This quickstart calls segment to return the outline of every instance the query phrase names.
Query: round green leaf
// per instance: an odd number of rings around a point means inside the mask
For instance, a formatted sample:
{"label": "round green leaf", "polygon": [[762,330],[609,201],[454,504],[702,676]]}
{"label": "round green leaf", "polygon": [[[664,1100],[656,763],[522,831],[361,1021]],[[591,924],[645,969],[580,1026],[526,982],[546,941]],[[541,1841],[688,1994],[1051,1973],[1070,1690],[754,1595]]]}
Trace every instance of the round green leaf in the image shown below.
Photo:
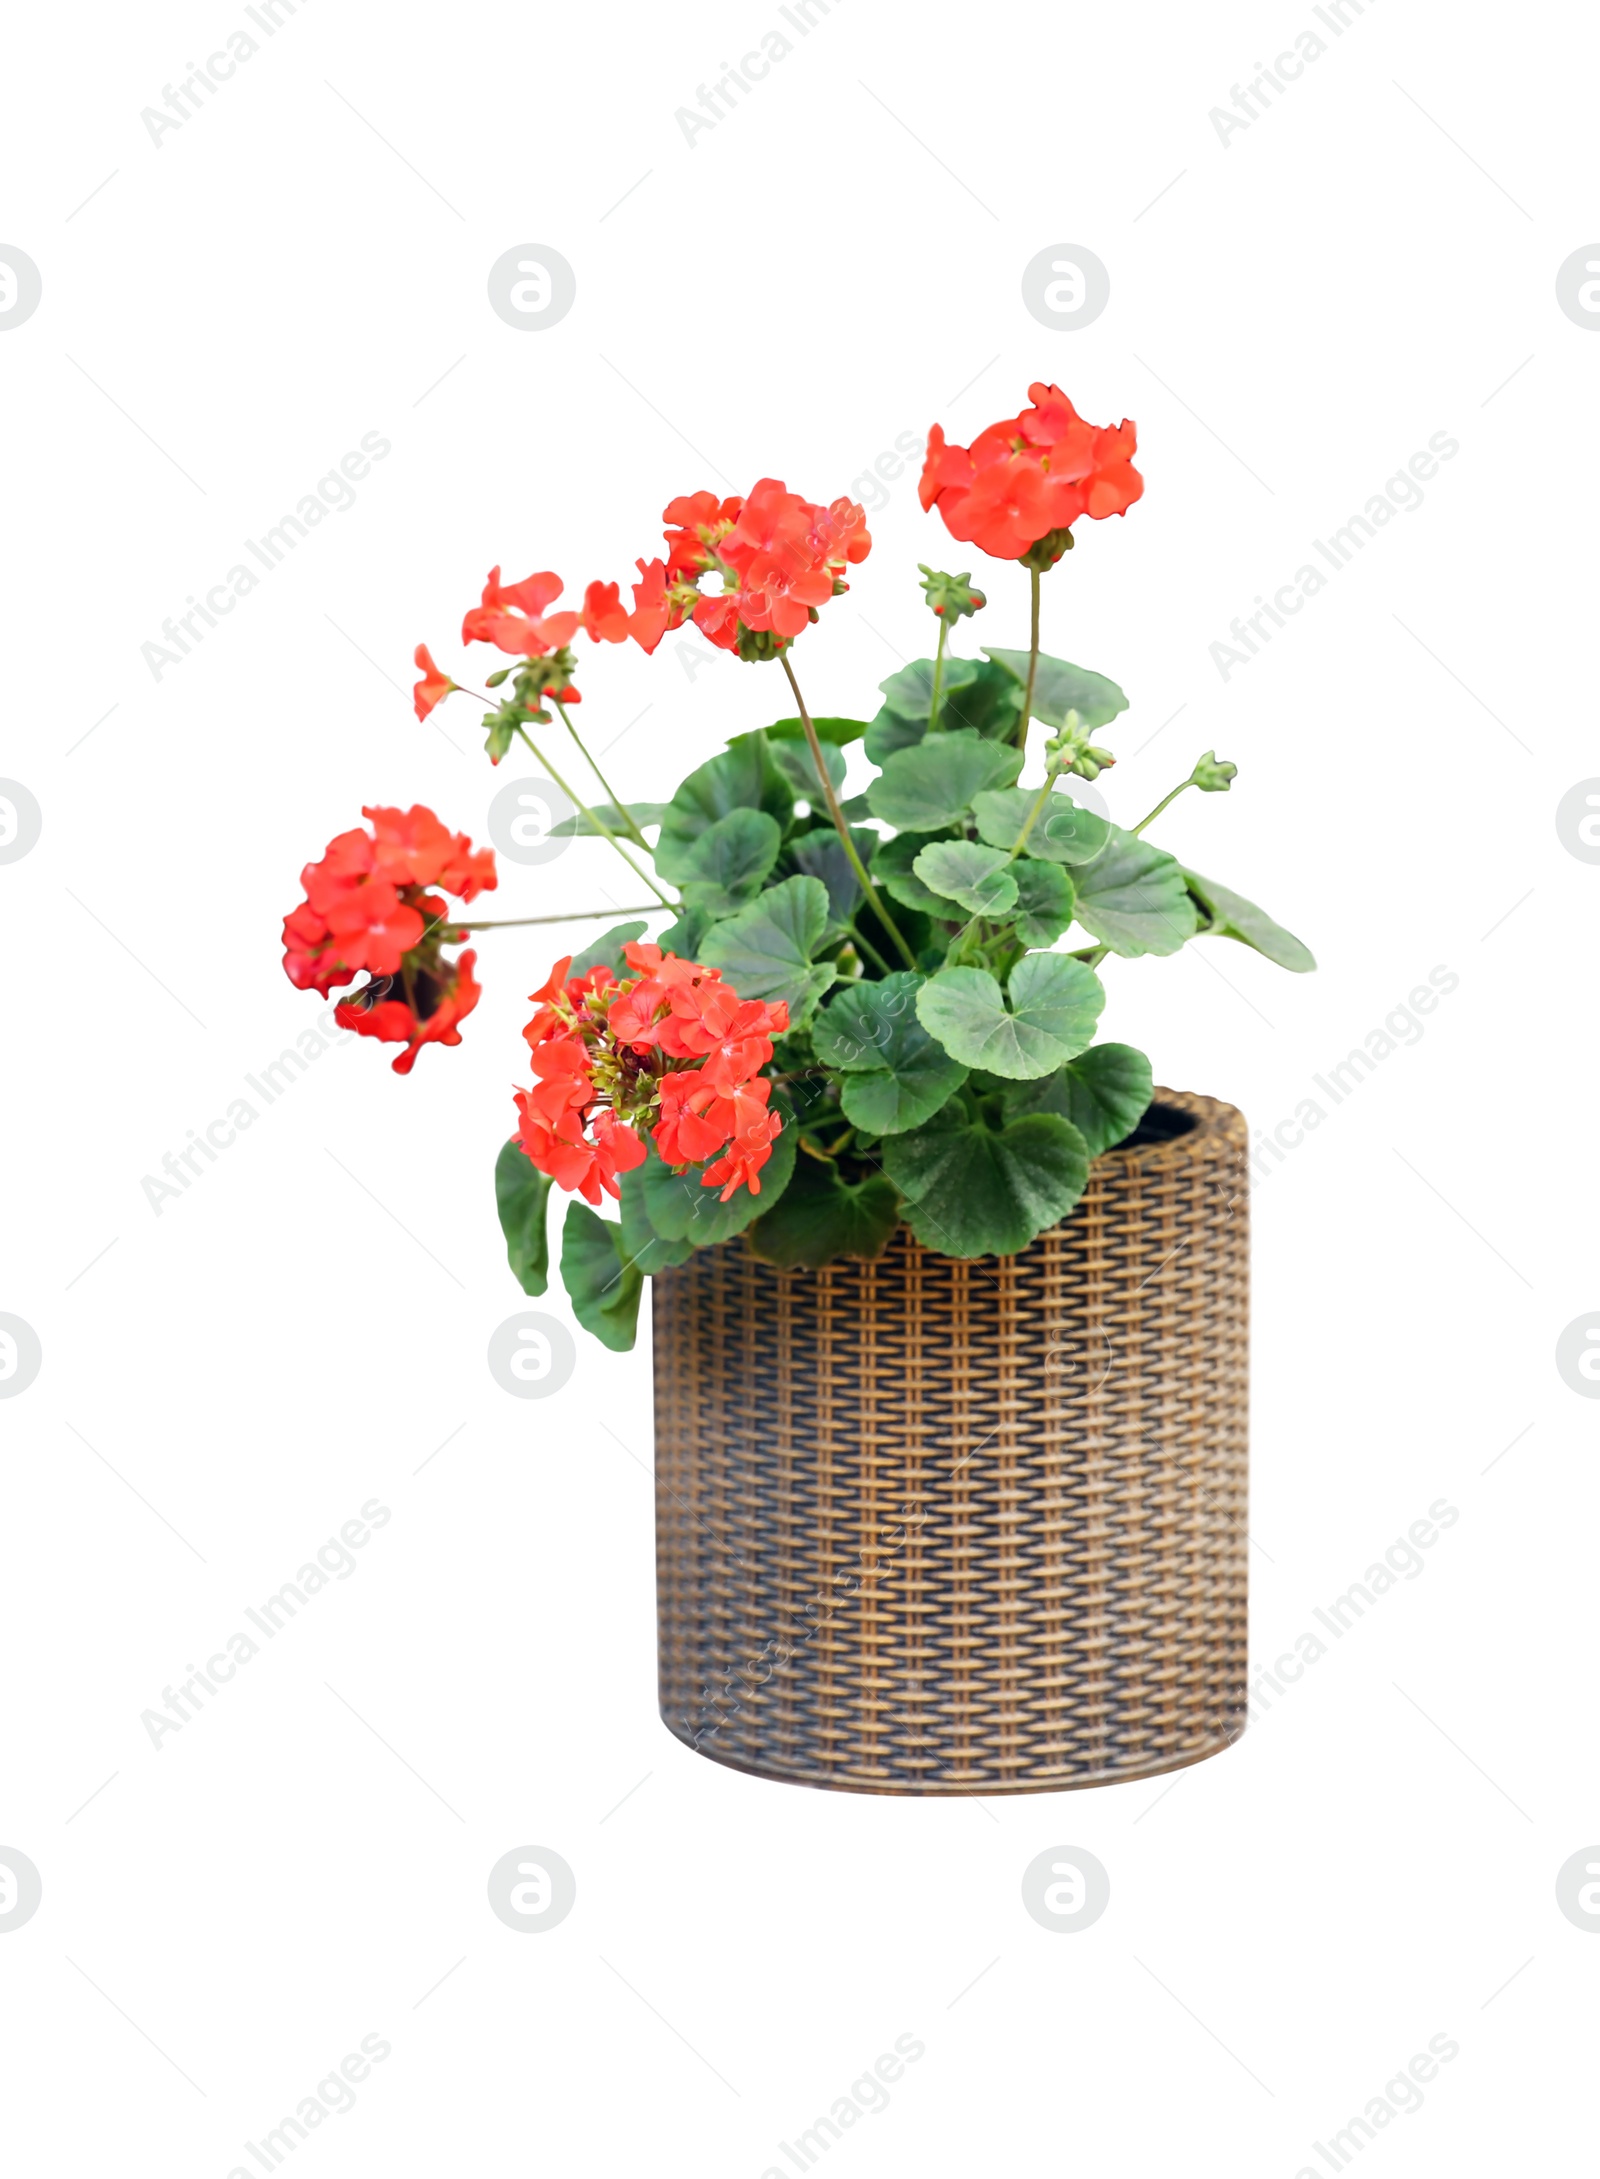
{"label": "round green leaf", "polygon": [[794,791],[775,764],[764,734],[757,734],[718,755],[689,775],[664,809],[655,857],[659,873],[676,882],[697,840],[712,825],[735,809],[763,810],[786,829],[793,815]]}
{"label": "round green leaf", "polygon": [[914,746],[889,756],[879,777],[868,788],[868,801],[873,815],[901,830],[935,832],[963,820],[978,794],[1012,785],[1022,765],[1022,752],[1004,744],[985,740],[972,730],[936,733]]}
{"label": "round green leaf", "polygon": [[[861,888],[838,834],[831,825],[819,826],[790,838],[783,849],[782,867],[793,866],[796,872],[817,877],[827,889],[831,915],[835,922],[843,924],[850,920],[861,897]],[[852,837],[863,862],[868,862],[881,836],[867,828],[852,828]]]}
{"label": "round green leaf", "polygon": [[741,808],[730,812],[703,831],[678,861],[678,881],[686,904],[703,908],[713,918],[730,916],[753,897],[777,861],[782,835],[778,822],[764,810]]}
{"label": "round green leaf", "polygon": [[1019,894],[1016,881],[1006,868],[1008,858],[1002,850],[967,841],[938,841],[921,849],[913,862],[914,873],[935,894],[966,909],[972,915],[1000,917],[1015,904]]}
{"label": "round green leaf", "polygon": [[1098,1156],[1133,1132],[1149,1105],[1153,1092],[1152,1068],[1146,1055],[1134,1048],[1114,1042],[1094,1045],[1051,1075],[1009,1091],[1006,1106],[1011,1113],[1052,1112],[1072,1122],[1082,1134],[1091,1156]]}
{"label": "round green leaf", "polygon": [[916,874],[913,867],[917,856],[930,842],[930,835],[913,832],[903,832],[880,840],[871,859],[870,868],[875,884],[903,906],[954,921],[950,903],[929,889]]}
{"label": "round green leaf", "polygon": [[1026,1116],[997,1129],[950,1106],[919,1130],[890,1138],[881,1148],[885,1172],[906,1199],[905,1218],[923,1245],[953,1257],[1012,1254],[1067,1215],[1079,1199],[1088,1178],[1089,1155],[1080,1133],[1067,1121],[1051,1113]]}
{"label": "round green leaf", "polygon": [[[879,684],[887,707],[907,719],[926,722],[931,714],[935,661],[923,659],[907,666]],[[982,669],[979,661],[951,656],[945,659],[940,677],[941,699],[977,680]]]}
{"label": "round green leaf", "polygon": [[815,1268],[840,1257],[873,1259],[881,1255],[900,1220],[900,1202],[892,1183],[877,1173],[858,1183],[846,1182],[832,1163],[805,1156],[798,1159],[796,1174],[780,1199],[749,1228],[750,1246],[757,1255],[778,1265]]}
{"label": "round green leaf", "polygon": [[1016,964],[1009,979],[1009,1004],[996,979],[985,970],[949,967],[932,976],[917,997],[921,1021],[947,1052],[966,1066],[1018,1081],[1049,1074],[1089,1045],[1106,996],[1093,970],[1063,954],[1029,953]]}
{"label": "round green leaf", "polygon": [[[820,783],[809,745],[804,742],[783,741],[773,744],[771,751],[774,760],[797,797],[816,809],[827,811],[827,797]],[[848,762],[841,749],[829,744],[822,744],[824,765],[830,784],[836,789],[844,782]]]}
{"label": "round green leaf", "polygon": [[813,1025],[813,1045],[819,1059],[842,1073],[841,1104],[850,1123],[869,1135],[891,1135],[919,1126],[941,1108],[966,1078],[966,1068],[953,1058],[930,1035],[915,1010],[923,978],[902,970],[880,980],[852,985],[835,996]]}
{"label": "round green leaf", "polygon": [[790,1183],[796,1158],[796,1136],[793,1124],[787,1124],[772,1145],[772,1156],[758,1175],[760,1195],[740,1186],[726,1204],[720,1201],[720,1189],[703,1186],[703,1167],[691,1165],[676,1175],[663,1161],[652,1142],[645,1165],[636,1169],[644,1217],[651,1231],[665,1243],[688,1242],[697,1247],[715,1245],[744,1230],[761,1213],[771,1208]]}
{"label": "round green leaf", "polygon": [[1018,895],[1015,926],[1019,937],[1031,948],[1049,948],[1072,924],[1075,889],[1066,869],[1059,864],[1023,857],[1010,865],[1010,874],[1016,884]]}
{"label": "round green leaf", "polygon": [[[1024,847],[1027,856],[1066,864],[1084,863],[1100,853],[1113,830],[1106,820],[1072,802],[1066,794],[1056,788],[1028,832]],[[984,791],[975,798],[974,809],[980,837],[988,844],[1010,851],[1026,825],[1038,797],[1036,789],[1011,789]]]}
{"label": "round green leaf", "polygon": [[1074,870],[1077,889],[1076,920],[1114,953],[1124,957],[1165,956],[1175,953],[1196,933],[1199,921],[1180,866],[1172,856],[1114,825],[1107,843],[1098,856]]}
{"label": "round green leaf", "polygon": [[837,970],[831,962],[814,965],[812,959],[830,920],[827,889],[817,877],[798,875],[769,888],[736,914],[712,926],[701,940],[700,959],[707,965],[717,967],[740,997],[787,1002],[793,1027],[807,1019],[820,996],[836,980]]}
{"label": "round green leaf", "polygon": [[[1119,686],[1100,674],[1041,654],[1037,662],[1032,710],[1032,716],[1058,728],[1064,726],[1069,709],[1077,712],[1081,725],[1090,731],[1105,726],[1128,707],[1128,700]],[[1025,652],[984,647],[987,655],[1025,686],[1028,678],[1030,656]]]}

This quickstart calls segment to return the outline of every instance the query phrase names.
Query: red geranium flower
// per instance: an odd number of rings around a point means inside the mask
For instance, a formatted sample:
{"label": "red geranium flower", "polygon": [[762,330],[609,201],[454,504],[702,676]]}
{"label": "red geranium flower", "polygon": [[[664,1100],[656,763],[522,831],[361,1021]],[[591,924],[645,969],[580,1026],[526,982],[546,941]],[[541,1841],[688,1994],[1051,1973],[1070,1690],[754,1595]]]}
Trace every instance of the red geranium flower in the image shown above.
{"label": "red geranium flower", "polygon": [[1066,532],[1085,513],[1093,520],[1125,512],[1143,493],[1143,479],[1131,463],[1136,447],[1136,427],[1126,419],[1117,427],[1095,427],[1079,417],[1069,399],[1054,385],[1036,381],[1029,389],[1032,406],[1017,417],[992,424],[968,448],[947,444],[940,426],[933,425],[918,493],[925,510],[936,506],[951,535],[1000,558],[1021,559],[1044,539]]}
{"label": "red geranium flower", "polygon": [[476,951],[467,948],[449,965],[442,981],[420,974],[414,981],[414,995],[410,1000],[399,994],[393,979],[379,979],[336,1005],[335,1016],[337,1023],[383,1042],[405,1042],[406,1048],[392,1063],[395,1073],[408,1075],[423,1044],[434,1042],[453,1047],[461,1042],[459,1024],[476,1006],[482,990],[474,978]]}
{"label": "red geranium flower", "polygon": [[546,616],[544,608],[560,595],[564,586],[560,578],[551,572],[536,573],[517,585],[501,585],[498,565],[487,577],[480,605],[465,614],[462,630],[463,644],[482,640],[510,654],[538,658],[569,643],[579,624],[581,615],[568,611]]}
{"label": "red geranium flower", "polygon": [[422,721],[440,701],[458,686],[437,666],[425,644],[418,644],[413,660],[423,674],[423,678],[416,683],[414,689],[414,704],[417,718]]}
{"label": "red geranium flower", "polygon": [[[779,479],[763,478],[743,499],[702,491],[674,498],[664,511],[667,557],[636,562],[641,580],[633,586],[635,611],[627,617],[626,633],[651,653],[666,634],[690,617],[711,642],[750,657],[771,657],[816,618],[821,605],[845,590],[843,571],[866,557],[872,546],[862,507],[842,497],[826,507],[789,492]],[[721,591],[702,592],[699,581],[708,573],[721,577]],[[606,586],[590,585],[590,594],[616,595]]]}
{"label": "red geranium flower", "polygon": [[301,873],[306,896],[284,921],[285,971],[296,987],[327,993],[366,972],[371,980],[340,1002],[336,1018],[361,1034],[408,1045],[394,1063],[396,1072],[408,1073],[423,1042],[460,1043],[459,1024],[478,1001],[472,951],[447,961],[441,948],[463,934],[451,931],[448,893],[468,901],[497,884],[492,850],[474,850],[467,836],[448,832],[431,810],[419,805],[407,810],[372,806],[363,811],[373,830],[349,830],[332,840],[323,858]]}
{"label": "red geranium flower", "polygon": [[533,999],[538,1009],[524,1032],[537,1082],[517,1094],[518,1140],[536,1167],[596,1205],[604,1192],[619,1195],[618,1176],[644,1161],[646,1132],[675,1169],[701,1162],[732,1144],[726,1156],[702,1175],[702,1184],[724,1187],[723,1201],[741,1184],[760,1194],[759,1172],[783,1123],[768,1107],[770,1081],[757,1077],[772,1058],[772,1037],[788,1027],[787,1007],[742,1000],[711,970],[647,944],[628,944],[624,954],[636,973],[620,982],[603,966],[569,978],[570,957],[559,961]]}

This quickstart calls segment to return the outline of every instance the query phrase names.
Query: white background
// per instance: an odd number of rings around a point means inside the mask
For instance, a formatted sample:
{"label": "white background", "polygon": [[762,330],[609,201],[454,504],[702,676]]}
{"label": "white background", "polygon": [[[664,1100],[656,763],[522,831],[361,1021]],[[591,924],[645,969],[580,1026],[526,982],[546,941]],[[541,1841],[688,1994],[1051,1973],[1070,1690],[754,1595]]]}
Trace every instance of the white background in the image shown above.
{"label": "white background", "polygon": [[[1580,2153],[1599,1941],[1557,1911],[1555,1870],[1600,1835],[1593,1719],[1594,1410],[1557,1375],[1557,1334],[1600,1302],[1591,1160],[1594,868],[1562,848],[1553,812],[1596,757],[1592,628],[1599,342],[1556,307],[1556,268],[1593,238],[1593,33],[1571,8],[1500,15],[1381,0],[1336,40],[1308,6],[892,8],[842,0],[730,116],[688,145],[673,110],[776,25],[777,7],[397,10],[313,0],[159,147],[139,116],[246,16],[207,5],[13,14],[0,235],[41,267],[42,306],[3,338],[5,773],[40,801],[41,842],[3,869],[9,1058],[0,1304],[40,1334],[40,1377],[2,1410],[4,1726],[0,1837],[43,1872],[40,1912],[0,1940],[0,2042],[17,2172],[224,2176],[369,2033],[393,2053],[290,2160],[317,2173],[644,2171],[755,2179],[903,2033],[927,2054],[822,2160],[852,2171],[1296,2172],[1437,2033],[1461,2052],[1361,2158],[1387,2171],[1494,2173]],[[1228,1754],[1176,1778],[1067,1797],[917,1805],[755,1783],[689,1754],[655,1718],[648,1343],[617,1359],[582,1337],[574,1380],[545,1406],[507,1398],[484,1364],[490,1331],[518,1307],[491,1204],[527,1005],[557,940],[491,935],[464,1044],[397,1080],[375,1045],[334,1049],[158,1217],[141,1185],[315,1017],[278,965],[299,868],[370,801],[425,801],[477,840],[495,786],[466,704],[414,721],[409,653],[424,638],[448,667],[486,568],[624,578],[673,493],[774,475],[827,500],[936,417],[957,440],[1021,406],[1030,377],[1055,378],[1094,420],[1137,419],[1145,500],[1087,534],[1047,587],[1046,645],[1127,687],[1110,806],[1131,822],[1210,746],[1242,767],[1231,796],[1183,799],[1156,836],[1305,935],[1322,970],[1294,979],[1234,946],[1107,966],[1107,1031],[1151,1050],[1159,1080],[1228,1097],[1272,1128],[1438,964],[1460,987],[1257,1191],[1251,1652],[1267,1665],[1440,1497],[1461,1518]],[[776,677],[672,638],[655,657],[584,649],[584,718],[630,795],[658,796],[731,733],[785,710]],[[874,553],[798,654],[814,709],[870,712],[877,680],[929,644],[913,563],[967,567],[903,475],[874,496]],[[393,1517],[303,1616],[157,1752],[139,1717],[374,1496]],[[392,453],[192,655],[154,679],[140,649],[370,431]],[[1440,431],[1460,453],[1259,656],[1224,680],[1208,649]],[[521,1844],[553,1847],[577,1872],[576,1911],[547,1935],[514,1934],[486,1906],[489,1866]],[[1111,1872],[1110,1910],[1082,1935],[1047,1932],[1022,1912],[1023,1866],[1057,1844],[1092,1850]],[[1084,331],[1047,330],[1022,307],[1021,268],[1055,242],[1090,247],[1111,271],[1110,307]],[[487,307],[488,266],[522,242],[559,249],[578,283],[560,326],[517,331]],[[631,897],[600,842],[542,870],[504,866],[500,914]],[[1208,111],[1310,25],[1328,46],[1276,106],[1223,145]],[[991,609],[962,641],[1025,642],[1025,577],[988,563]]]}

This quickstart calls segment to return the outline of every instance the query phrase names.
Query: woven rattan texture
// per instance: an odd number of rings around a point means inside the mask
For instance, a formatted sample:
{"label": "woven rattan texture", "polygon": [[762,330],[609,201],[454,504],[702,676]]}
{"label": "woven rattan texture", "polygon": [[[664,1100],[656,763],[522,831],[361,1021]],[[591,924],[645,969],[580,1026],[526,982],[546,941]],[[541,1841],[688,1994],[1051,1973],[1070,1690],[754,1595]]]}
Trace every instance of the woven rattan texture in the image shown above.
{"label": "woven rattan texture", "polygon": [[787,1272],[758,1261],[740,1238],[654,1278],[660,1708],[670,1731],[706,1756],[771,1778],[822,1787],[921,1795],[1053,1790],[1161,1773],[1217,1752],[1243,1731],[1246,1675],[1247,1127],[1232,1106],[1164,1090],[1156,1102],[1191,1113],[1199,1124],[1179,1138],[1102,1156],[1074,1215],[1013,1258],[959,1262],[924,1250],[902,1224],[880,1261]]}

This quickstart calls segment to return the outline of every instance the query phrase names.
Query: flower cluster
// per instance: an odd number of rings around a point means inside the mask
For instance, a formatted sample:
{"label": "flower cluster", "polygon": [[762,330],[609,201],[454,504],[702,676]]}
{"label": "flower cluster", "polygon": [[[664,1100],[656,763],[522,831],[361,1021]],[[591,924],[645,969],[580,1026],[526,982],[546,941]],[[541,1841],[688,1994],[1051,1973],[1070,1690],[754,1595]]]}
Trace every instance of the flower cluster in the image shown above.
{"label": "flower cluster", "polygon": [[618,1177],[645,1161],[647,1132],[667,1164],[676,1170],[708,1160],[701,1185],[720,1188],[725,1202],[741,1184],[759,1196],[759,1175],[783,1122],[769,1107],[771,1084],[759,1072],[772,1058],[772,1038],[788,1028],[788,1007],[741,999],[716,972],[647,944],[628,943],[623,952],[636,975],[619,981],[604,965],[572,978],[566,956],[532,997],[538,1009],[524,1032],[537,1081],[532,1089],[516,1093],[520,1144],[536,1168],[597,1206],[604,1191],[619,1196]]}
{"label": "flower cluster", "polygon": [[1136,449],[1135,425],[1125,419],[1119,427],[1096,427],[1084,421],[1058,387],[1037,381],[1029,387],[1031,406],[1019,415],[988,426],[968,448],[947,444],[941,426],[933,425],[918,493],[925,510],[936,507],[951,536],[999,558],[1020,560],[1035,552],[1043,565],[1052,564],[1071,543],[1071,526],[1082,514],[1094,519],[1124,513],[1143,493],[1143,479],[1131,463]]}
{"label": "flower cluster", "polygon": [[441,948],[461,935],[450,930],[448,893],[467,903],[498,884],[492,850],[474,851],[466,835],[450,833],[431,810],[418,804],[407,811],[380,806],[363,809],[372,830],[352,829],[331,840],[323,858],[302,870],[305,898],[283,921],[284,968],[294,986],[326,994],[365,973],[370,981],[338,1003],[335,1019],[358,1033],[407,1047],[393,1062],[395,1072],[408,1074],[423,1043],[459,1044],[459,1024],[476,1004],[481,991],[474,979],[475,954],[470,950],[447,962]]}
{"label": "flower cluster", "polygon": [[[634,642],[652,654],[666,634],[691,618],[712,643],[749,659],[772,658],[815,619],[822,604],[845,591],[844,570],[869,555],[871,540],[862,506],[842,497],[825,506],[789,492],[779,479],[762,478],[743,499],[700,491],[674,499],[664,511],[666,558],[638,559],[633,611],[624,607],[618,583],[588,582],[580,610],[550,611],[565,586],[554,572],[537,572],[519,583],[502,584],[498,566],[489,572],[479,605],[466,611],[461,641],[487,643],[519,660],[512,697],[491,723],[489,753],[497,763],[522,719],[543,720],[545,698],[565,706],[582,700],[571,678],[576,662],[569,646],[580,628],[594,643]],[[422,720],[459,685],[438,667],[425,643],[414,652],[422,677],[413,687],[415,714]],[[704,593],[699,584],[708,573],[721,577],[721,592]],[[489,678],[495,688],[514,670],[507,667]]]}
{"label": "flower cluster", "polygon": [[[862,506],[842,497],[825,506],[807,501],[773,478],[762,478],[747,497],[721,500],[708,490],[678,497],[665,509],[667,560],[638,564],[660,619],[661,633],[690,617],[711,643],[750,658],[772,656],[819,617],[820,606],[845,591],[844,569],[865,559],[872,548]],[[723,587],[719,593],[703,593],[699,583],[706,574],[719,575]]]}

